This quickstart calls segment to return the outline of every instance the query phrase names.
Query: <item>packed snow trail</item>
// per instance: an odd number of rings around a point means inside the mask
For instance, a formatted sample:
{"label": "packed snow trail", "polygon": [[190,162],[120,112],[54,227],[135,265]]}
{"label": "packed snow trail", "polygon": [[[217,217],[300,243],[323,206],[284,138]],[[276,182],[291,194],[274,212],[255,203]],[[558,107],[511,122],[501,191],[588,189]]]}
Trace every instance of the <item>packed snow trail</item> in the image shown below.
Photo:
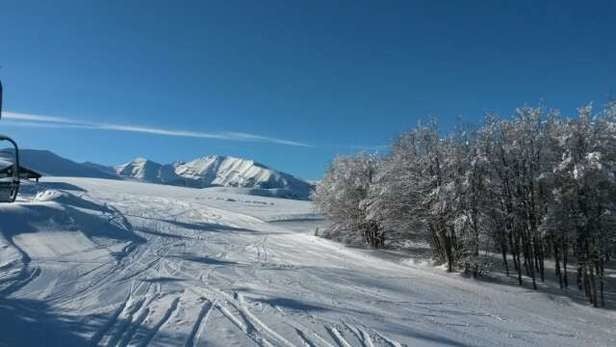
{"label": "packed snow trail", "polygon": [[313,346],[544,345],[549,346],[616,345],[616,316],[613,311],[600,310],[530,290],[467,280],[432,268],[383,259],[366,250],[358,250],[312,236],[315,227],[321,224],[309,202],[250,196],[212,189],[201,190],[130,182],[93,179],[54,178],[27,189],[20,203],[0,207],[0,346],[87,346],[202,346]]}

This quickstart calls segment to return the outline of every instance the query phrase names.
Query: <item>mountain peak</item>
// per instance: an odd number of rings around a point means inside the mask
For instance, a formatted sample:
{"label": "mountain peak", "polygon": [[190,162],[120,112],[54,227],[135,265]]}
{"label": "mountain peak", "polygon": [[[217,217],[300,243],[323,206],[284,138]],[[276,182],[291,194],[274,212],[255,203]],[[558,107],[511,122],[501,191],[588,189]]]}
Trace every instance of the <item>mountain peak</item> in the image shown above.
{"label": "mountain peak", "polygon": [[268,190],[277,190],[277,193],[283,193],[289,197],[308,199],[312,189],[311,184],[296,178],[291,175],[274,170],[253,160],[230,156],[218,155],[206,155],[187,162],[175,162],[171,164],[162,165],[142,158],[138,158],[126,164],[117,167],[116,172],[120,176],[152,183],[160,183],[201,188],[216,186]]}
{"label": "mountain peak", "polygon": [[127,166],[125,165],[130,165],[141,164],[139,165],[150,163],[155,164],[159,164],[155,162],[144,157],[136,157],[136,158],[128,162],[117,166],[118,167]]}

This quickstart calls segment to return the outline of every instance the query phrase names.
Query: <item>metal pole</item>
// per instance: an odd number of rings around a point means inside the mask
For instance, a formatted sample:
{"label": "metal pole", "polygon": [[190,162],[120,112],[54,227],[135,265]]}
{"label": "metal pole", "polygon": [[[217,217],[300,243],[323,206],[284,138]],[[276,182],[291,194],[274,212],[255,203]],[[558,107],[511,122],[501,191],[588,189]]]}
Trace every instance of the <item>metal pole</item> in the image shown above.
{"label": "metal pole", "polygon": [[0,120],[2,116],[2,100],[3,90],[1,80],[0,83]]}

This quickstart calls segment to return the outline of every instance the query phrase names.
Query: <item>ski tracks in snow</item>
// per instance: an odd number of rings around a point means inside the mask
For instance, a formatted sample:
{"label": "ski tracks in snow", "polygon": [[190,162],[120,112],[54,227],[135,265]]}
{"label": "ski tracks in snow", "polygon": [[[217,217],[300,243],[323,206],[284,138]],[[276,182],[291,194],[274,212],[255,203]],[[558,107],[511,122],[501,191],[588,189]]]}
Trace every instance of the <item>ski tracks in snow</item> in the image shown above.
{"label": "ski tracks in snow", "polygon": [[[289,313],[278,305],[254,302],[236,289],[238,283],[248,282],[267,288],[267,284],[256,271],[280,256],[270,246],[270,240],[275,246],[278,239],[252,230],[243,231],[242,226],[229,226],[229,235],[223,235],[217,228],[225,229],[224,223],[215,218],[215,212],[226,213],[225,220],[236,218],[248,226],[267,225],[258,219],[233,212],[211,210],[184,202],[180,204],[182,211],[177,211],[177,201],[161,200],[164,206],[150,208],[146,200],[132,200],[127,194],[124,199],[118,204],[108,201],[105,206],[111,211],[108,222],[131,230],[148,241],[144,243],[130,242],[125,245],[116,261],[74,271],[78,276],[88,280],[70,294],[54,297],[54,304],[69,306],[101,296],[128,289],[128,293],[110,310],[110,305],[97,307],[95,312],[110,311],[105,320],[89,338],[91,346],[146,346],[152,344],[175,344],[182,338],[186,347],[192,347],[208,342],[208,337],[219,338],[208,326],[230,326],[258,346],[364,346],[389,345],[396,347],[400,344],[364,327],[343,322],[333,322],[306,312]],[[17,290],[38,276],[40,269],[34,268],[21,276],[7,291]],[[247,261],[235,262],[221,259],[245,255],[247,250],[254,251]],[[59,291],[54,286],[49,286],[39,294],[44,300]],[[185,259],[180,255],[203,251],[203,264],[197,265],[201,255]],[[235,244],[231,238],[235,229],[240,236]],[[154,224],[142,224],[143,217],[147,220],[156,219]],[[164,228],[149,230],[149,226]],[[202,222],[206,230],[199,229]],[[262,308],[256,313],[254,307]]]}
{"label": "ski tracks in snow", "polygon": [[198,316],[194,324],[188,339],[185,344],[185,347],[197,347],[198,341],[202,339],[206,330],[206,325],[209,317],[212,311],[216,304],[217,303],[208,301],[203,304]]}
{"label": "ski tracks in snow", "polygon": [[[146,282],[143,282],[132,288],[128,296],[113,313],[108,321],[91,339],[91,345],[96,346],[146,346],[154,339],[161,329],[178,309],[180,302],[180,297],[178,296],[172,298],[161,292],[158,287]],[[134,295],[142,285],[148,286],[147,287],[145,294],[140,296]]]}

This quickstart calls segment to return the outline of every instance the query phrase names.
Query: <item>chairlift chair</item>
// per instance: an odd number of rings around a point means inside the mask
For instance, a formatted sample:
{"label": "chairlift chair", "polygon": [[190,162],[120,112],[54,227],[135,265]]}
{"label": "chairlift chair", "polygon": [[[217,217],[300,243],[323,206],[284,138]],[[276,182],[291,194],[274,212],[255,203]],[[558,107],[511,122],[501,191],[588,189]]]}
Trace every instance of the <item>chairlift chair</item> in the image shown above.
{"label": "chairlift chair", "polygon": [[[0,179],[0,202],[14,202],[17,196],[19,190],[20,184],[19,150],[16,142],[9,137],[4,135],[0,135],[0,142],[9,142],[14,150],[14,158],[12,164],[1,170]],[[2,85],[0,80],[0,120],[2,113]]]}

